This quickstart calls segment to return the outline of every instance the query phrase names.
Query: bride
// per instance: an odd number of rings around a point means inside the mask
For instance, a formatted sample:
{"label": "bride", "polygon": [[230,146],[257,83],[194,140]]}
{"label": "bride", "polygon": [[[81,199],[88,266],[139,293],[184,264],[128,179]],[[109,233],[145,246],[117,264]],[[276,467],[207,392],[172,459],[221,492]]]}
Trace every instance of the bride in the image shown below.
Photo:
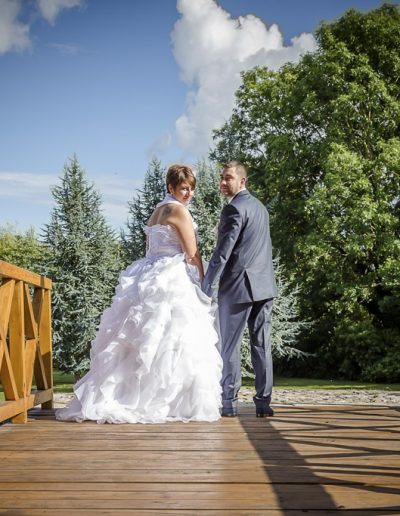
{"label": "bride", "polygon": [[94,420],[100,423],[159,423],[169,421],[214,421],[220,417],[221,395],[220,381],[222,366],[221,358],[217,350],[218,338],[215,328],[211,300],[199,288],[204,273],[201,259],[196,243],[194,224],[187,207],[193,195],[196,181],[190,166],[174,165],[169,168],[166,178],[168,194],[157,206],[146,225],[147,247],[146,257],[131,264],[121,275],[111,306],[103,313],[97,334],[92,343],[90,371],[74,385],[74,397],[67,406],[56,411],[56,419],[76,421]]}

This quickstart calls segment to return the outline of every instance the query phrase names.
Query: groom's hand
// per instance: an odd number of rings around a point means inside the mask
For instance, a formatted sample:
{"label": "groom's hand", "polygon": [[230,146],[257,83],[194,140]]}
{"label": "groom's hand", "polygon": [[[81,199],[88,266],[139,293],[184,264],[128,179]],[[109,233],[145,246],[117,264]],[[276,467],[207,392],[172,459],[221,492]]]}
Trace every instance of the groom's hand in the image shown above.
{"label": "groom's hand", "polygon": [[211,297],[211,288],[210,284],[206,281],[205,277],[204,277],[201,283],[201,290],[209,297]]}
{"label": "groom's hand", "polygon": [[203,279],[201,286],[202,291],[210,298],[211,298],[213,302],[216,302],[218,297],[218,289],[214,287],[208,282]]}

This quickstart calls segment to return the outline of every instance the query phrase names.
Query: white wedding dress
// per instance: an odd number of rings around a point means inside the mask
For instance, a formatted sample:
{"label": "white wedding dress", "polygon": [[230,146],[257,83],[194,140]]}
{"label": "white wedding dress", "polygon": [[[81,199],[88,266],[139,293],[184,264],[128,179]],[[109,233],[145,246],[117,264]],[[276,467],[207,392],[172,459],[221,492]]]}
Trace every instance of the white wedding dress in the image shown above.
{"label": "white wedding dress", "polygon": [[[111,306],[103,313],[98,332],[92,344],[90,370],[74,387],[74,397],[67,406],[56,411],[56,419],[66,421],[94,420],[100,423],[160,423],[168,421],[214,421],[220,418],[222,360],[217,349],[218,341],[214,317],[215,308],[208,297],[201,291],[197,268],[186,263],[176,230],[170,225],[153,225],[145,228],[148,239],[148,250],[145,257],[131,264],[121,275]],[[175,201],[167,197],[161,204]]]}

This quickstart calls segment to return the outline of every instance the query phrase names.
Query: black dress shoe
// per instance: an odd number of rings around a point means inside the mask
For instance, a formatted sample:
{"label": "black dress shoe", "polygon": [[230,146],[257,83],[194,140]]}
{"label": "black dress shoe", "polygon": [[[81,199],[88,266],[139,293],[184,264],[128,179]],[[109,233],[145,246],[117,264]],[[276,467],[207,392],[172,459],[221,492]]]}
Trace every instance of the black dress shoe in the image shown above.
{"label": "black dress shoe", "polygon": [[262,408],[256,408],[256,417],[259,418],[271,417],[274,416],[274,410],[269,406]]}

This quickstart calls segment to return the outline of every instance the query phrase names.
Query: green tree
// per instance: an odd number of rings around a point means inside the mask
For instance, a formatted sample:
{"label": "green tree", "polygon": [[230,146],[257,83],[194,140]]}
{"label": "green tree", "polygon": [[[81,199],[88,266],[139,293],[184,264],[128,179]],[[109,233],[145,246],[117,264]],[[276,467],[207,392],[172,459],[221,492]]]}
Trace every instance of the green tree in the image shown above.
{"label": "green tree", "polygon": [[8,224],[0,227],[0,259],[39,274],[43,274],[48,255],[48,249],[44,243],[39,240],[33,227],[30,228],[24,232],[20,232],[15,226]]}
{"label": "green tree", "polygon": [[[285,278],[284,268],[278,256],[274,258],[274,267],[278,290],[278,296],[274,302],[272,321],[271,344],[276,363],[282,363],[284,368],[291,359],[305,358],[309,355],[296,347],[298,335],[303,330],[311,325],[301,320],[299,316],[299,286],[290,281]],[[220,214],[226,202],[220,194],[219,189],[220,174],[217,168],[203,160],[197,164],[196,185],[195,195],[191,204],[191,211],[198,226],[198,244],[203,259],[207,261],[210,259],[216,243]],[[247,328],[243,337],[243,344],[241,348],[241,362],[243,374],[247,377],[254,377],[251,361],[250,342]]]}
{"label": "green tree", "polygon": [[319,372],[375,380],[398,380],[400,376],[400,279],[399,205],[400,191],[400,99],[400,15],[398,6],[385,4],[380,8],[363,14],[351,9],[337,22],[322,25],[317,33],[319,48],[315,53],[306,56],[297,64],[288,64],[276,73],[258,67],[244,74],[232,117],[222,129],[216,132],[216,146],[212,158],[221,162],[238,156],[249,165],[252,180],[262,192],[263,200],[271,204],[272,238],[288,271],[302,287],[302,315],[315,323],[302,339],[306,350],[319,352]]}
{"label": "green tree", "polygon": [[51,252],[48,262],[48,274],[53,280],[52,311],[53,323],[54,356],[57,367],[64,372],[74,373],[77,378],[88,370],[90,345],[95,335],[101,314],[110,302],[121,266],[118,243],[113,232],[107,224],[101,210],[101,198],[87,178],[75,155],[65,166],[61,184],[54,187],[52,191],[55,203],[50,222],[44,229],[44,238]]}
{"label": "green tree", "polygon": [[157,158],[153,158],[149,164],[144,180],[143,188],[136,193],[133,198],[128,204],[129,209],[128,214],[127,231],[122,231],[122,239],[126,263],[130,263],[136,260],[144,257],[146,250],[146,237],[144,229],[150,216],[154,210],[157,203],[163,199],[166,193],[165,178],[165,169]]}
{"label": "green tree", "polygon": [[190,210],[198,227],[197,236],[198,244],[203,260],[209,260],[215,247],[220,213],[224,205],[224,201],[219,192],[219,173],[215,167],[203,160],[196,165],[196,187],[195,194],[191,203]]}
{"label": "green tree", "polygon": [[[288,366],[299,359],[306,364],[306,359],[310,358],[310,354],[298,348],[298,339],[301,332],[311,327],[311,323],[302,320],[300,314],[300,286],[294,283],[293,276],[287,280],[284,268],[280,260],[279,256],[274,256],[273,261],[278,292],[278,296],[274,299],[273,310],[271,321],[271,347],[274,360],[274,369],[278,369],[287,374]],[[254,374],[251,359],[250,337],[247,328],[244,334],[241,350],[241,363],[243,375],[248,378],[254,378]]]}

